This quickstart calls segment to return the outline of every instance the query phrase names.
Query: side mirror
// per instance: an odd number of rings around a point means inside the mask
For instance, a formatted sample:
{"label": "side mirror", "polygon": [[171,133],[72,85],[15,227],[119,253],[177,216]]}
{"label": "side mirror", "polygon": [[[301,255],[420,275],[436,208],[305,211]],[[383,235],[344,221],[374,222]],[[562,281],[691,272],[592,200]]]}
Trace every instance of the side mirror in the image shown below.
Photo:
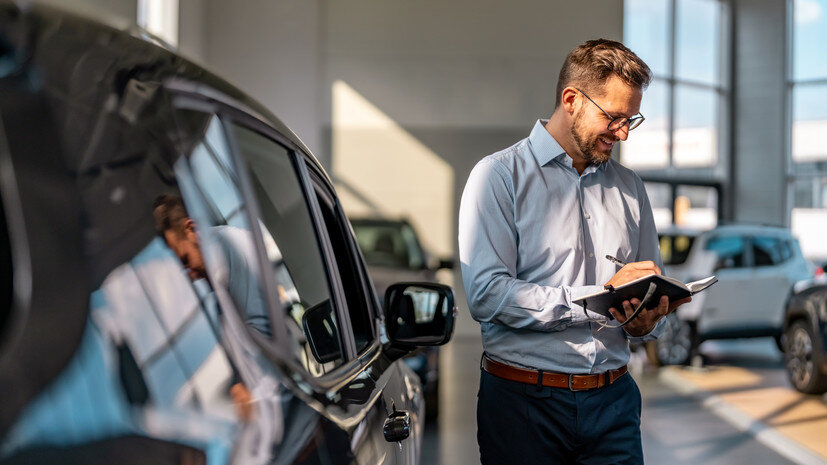
{"label": "side mirror", "polygon": [[398,283],[389,286],[385,294],[385,318],[387,333],[391,342],[403,345],[426,346],[435,346],[442,345],[450,341],[453,332],[455,311],[453,291],[448,286],[432,283]]}
{"label": "side mirror", "polygon": [[342,356],[342,353],[335,323],[334,310],[328,299],[306,310],[302,317],[302,325],[313,356],[320,363],[325,363],[337,360]]}

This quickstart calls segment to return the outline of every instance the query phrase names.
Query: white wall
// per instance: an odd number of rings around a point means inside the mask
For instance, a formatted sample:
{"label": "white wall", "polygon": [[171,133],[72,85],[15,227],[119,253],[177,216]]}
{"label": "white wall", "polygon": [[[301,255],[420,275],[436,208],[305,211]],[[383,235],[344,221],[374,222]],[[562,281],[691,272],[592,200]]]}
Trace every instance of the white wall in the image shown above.
{"label": "white wall", "polygon": [[237,86],[269,108],[299,135],[312,151],[319,152],[321,147],[321,131],[319,110],[320,46],[320,0],[251,0],[232,2],[221,0],[182,0],[180,48],[184,54],[193,56],[210,69]]}

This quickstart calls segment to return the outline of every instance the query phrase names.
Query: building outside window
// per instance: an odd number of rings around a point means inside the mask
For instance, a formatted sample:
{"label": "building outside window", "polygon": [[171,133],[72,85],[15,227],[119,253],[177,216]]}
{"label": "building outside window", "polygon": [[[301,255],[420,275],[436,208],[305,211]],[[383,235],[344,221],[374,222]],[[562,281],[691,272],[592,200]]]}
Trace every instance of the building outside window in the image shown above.
{"label": "building outside window", "polygon": [[827,40],[827,0],[791,0],[789,4],[790,36],[788,86],[790,122],[788,168],[788,205],[791,229],[799,239],[804,255],[819,262],[827,261],[827,243],[822,239],[827,225],[827,146],[823,142],[827,129],[827,49],[823,46]]}
{"label": "building outside window", "polygon": [[728,90],[726,84],[726,51],[729,45],[725,39],[726,15],[725,4],[718,0],[624,0],[624,43],[649,64],[655,78],[644,95],[641,112],[647,119],[621,146],[620,160],[626,166],[636,170],[646,182],[659,229],[671,224],[704,229],[715,227],[720,215],[721,186],[726,178],[728,159],[726,121]]}

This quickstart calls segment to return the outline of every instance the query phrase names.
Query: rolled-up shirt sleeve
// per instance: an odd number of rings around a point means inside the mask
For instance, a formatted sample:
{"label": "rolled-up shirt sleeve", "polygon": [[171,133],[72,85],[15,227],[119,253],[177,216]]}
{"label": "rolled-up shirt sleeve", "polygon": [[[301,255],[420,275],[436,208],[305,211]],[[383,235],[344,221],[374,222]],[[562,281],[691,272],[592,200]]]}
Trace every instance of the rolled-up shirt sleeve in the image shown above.
{"label": "rolled-up shirt sleeve", "polygon": [[[536,331],[559,331],[588,319],[580,306],[572,307],[572,301],[579,297],[602,290],[602,286],[543,286],[517,278],[518,245],[520,240],[515,223],[514,190],[505,167],[495,159],[487,158],[480,161],[472,171],[466,184],[460,205],[458,233],[462,278],[471,315],[477,321]],[[603,318],[596,314],[589,312],[590,317]]]}

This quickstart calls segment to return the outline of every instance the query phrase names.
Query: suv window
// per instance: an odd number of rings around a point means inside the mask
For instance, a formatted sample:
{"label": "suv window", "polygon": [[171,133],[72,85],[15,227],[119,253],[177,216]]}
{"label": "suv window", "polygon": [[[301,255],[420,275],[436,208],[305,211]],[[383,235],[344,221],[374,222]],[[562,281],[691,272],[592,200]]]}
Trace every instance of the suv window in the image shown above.
{"label": "suv window", "polygon": [[660,250],[662,261],[664,265],[676,265],[683,264],[687,259],[695,240],[695,236],[684,234],[673,234],[669,235],[660,235],[659,240]]}
{"label": "suv window", "polygon": [[786,261],[792,257],[792,250],[789,241],[775,237],[752,237],[752,246],[755,266],[772,266],[780,264]]}
{"label": "suv window", "polygon": [[412,227],[406,223],[400,222],[385,222],[366,220],[354,220],[352,224],[360,247],[367,263],[372,266],[384,266],[420,270],[425,266],[423,253]]}
{"label": "suv window", "polygon": [[715,252],[718,257],[716,262],[715,269],[739,268],[747,266],[744,259],[745,245],[745,238],[741,236],[728,235],[726,236],[719,236],[711,237],[706,244],[705,249]]}
{"label": "suv window", "polygon": [[275,277],[278,296],[290,332],[293,336],[292,344],[296,358],[312,375],[319,376],[342,364],[344,357],[340,325],[331,296],[330,283],[320,251],[320,242],[313,225],[309,207],[290,152],[281,145],[249,129],[233,125],[233,130],[241,157],[246,161],[254,194],[258,201],[261,217],[257,219],[263,238],[265,250]]}

